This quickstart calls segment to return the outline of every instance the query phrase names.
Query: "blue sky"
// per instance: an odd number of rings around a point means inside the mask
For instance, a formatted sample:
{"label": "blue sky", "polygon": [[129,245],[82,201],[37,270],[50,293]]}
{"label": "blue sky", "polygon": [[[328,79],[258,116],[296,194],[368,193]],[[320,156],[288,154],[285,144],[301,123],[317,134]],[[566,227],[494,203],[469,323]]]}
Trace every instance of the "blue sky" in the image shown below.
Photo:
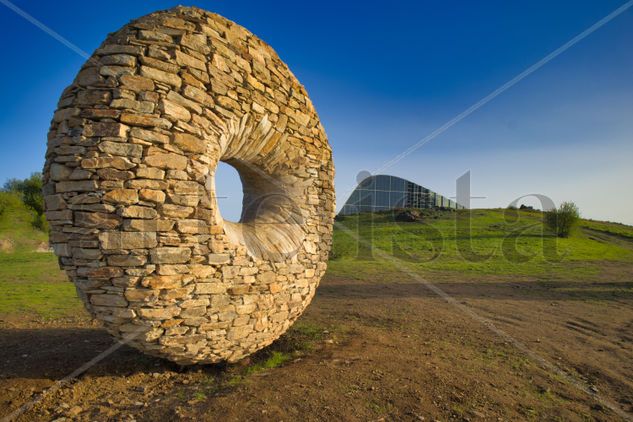
{"label": "blue sky", "polygon": [[[306,87],[318,111],[333,147],[337,174],[336,182],[339,207],[348,197],[359,171],[375,169],[624,3],[623,1],[531,1],[409,1],[320,2],[198,1],[195,5],[221,14],[241,24],[272,45]],[[408,178],[448,196],[455,195],[455,179],[470,169],[473,195],[486,197],[471,204],[476,207],[505,206],[515,198],[532,192],[549,196],[557,203],[568,199],[577,202],[584,216],[633,224],[633,164],[633,53],[633,7],[387,171]],[[0,183],[10,177],[23,177],[42,168],[48,125],[61,91],[71,82],[84,59],[1,4],[2,87],[0,123]],[[178,4],[165,1],[109,1],[98,6],[88,1],[42,2],[15,0],[14,3],[90,54],[106,36],[137,16]],[[218,176],[217,183],[223,198],[222,213],[232,219],[239,214],[239,184],[226,168]]]}

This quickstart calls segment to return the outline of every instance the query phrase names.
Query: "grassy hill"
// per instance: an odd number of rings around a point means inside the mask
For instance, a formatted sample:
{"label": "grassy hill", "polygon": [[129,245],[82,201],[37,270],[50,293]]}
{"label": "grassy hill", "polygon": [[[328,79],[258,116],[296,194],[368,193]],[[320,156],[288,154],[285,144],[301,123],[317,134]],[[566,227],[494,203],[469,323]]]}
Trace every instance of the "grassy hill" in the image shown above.
{"label": "grassy hill", "polygon": [[56,257],[47,249],[47,234],[33,226],[36,214],[26,206],[15,193],[0,192],[0,268],[0,315],[14,314],[23,312],[36,313],[44,317],[53,317],[69,315],[81,309],[73,284],[67,282],[65,274],[59,269]]}
{"label": "grassy hill", "polygon": [[[397,271],[402,264],[419,273],[437,278],[446,276],[470,279],[481,277],[526,277],[546,281],[599,277],[606,267],[633,262],[633,227],[621,224],[584,220],[569,238],[559,239],[543,228],[541,212],[531,211],[483,210],[468,211],[427,212],[421,222],[395,222],[392,213],[364,214],[346,217],[335,225],[334,239],[328,275],[356,279],[397,280],[403,276]],[[75,314],[83,311],[73,286],[59,269],[55,256],[42,247],[47,238],[46,234],[33,226],[35,213],[25,206],[15,194],[0,193],[0,266],[0,316],[26,312],[49,318]]]}
{"label": "grassy hill", "polygon": [[46,244],[48,235],[44,232],[35,228],[33,224],[36,214],[23,203],[18,194],[10,192],[0,192],[0,242],[4,245],[0,250],[3,252],[30,252],[36,250]]}
{"label": "grassy hill", "polygon": [[[606,263],[633,262],[633,227],[620,224],[583,220],[569,238],[557,238],[543,226],[541,212],[497,209],[452,212],[428,212],[421,222],[395,222],[392,213],[364,214],[346,217],[338,222],[334,235],[330,272],[349,277],[365,277],[395,270],[403,262],[417,271],[433,274],[442,273],[460,273],[465,276],[472,275],[530,276],[542,279],[586,277],[599,274]],[[384,253],[399,260],[385,259]],[[379,251],[370,252],[370,244]]]}

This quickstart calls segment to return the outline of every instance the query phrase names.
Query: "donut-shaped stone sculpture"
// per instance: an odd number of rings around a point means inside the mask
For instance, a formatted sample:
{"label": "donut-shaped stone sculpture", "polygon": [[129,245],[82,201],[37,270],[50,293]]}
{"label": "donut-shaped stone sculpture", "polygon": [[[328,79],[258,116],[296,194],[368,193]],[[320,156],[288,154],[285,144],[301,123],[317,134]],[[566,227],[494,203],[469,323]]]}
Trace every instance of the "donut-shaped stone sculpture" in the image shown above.
{"label": "donut-shaped stone sculpture", "polygon": [[[51,227],[50,242],[60,262],[91,314],[104,323],[109,332],[144,352],[183,364],[236,361],[266,346],[283,334],[308,305],[326,268],[334,214],[333,163],[326,135],[307,93],[273,49],[244,28],[220,16],[197,8],[178,7],[139,18],[110,35],[86,62],[71,85],[63,92],[50,128],[44,172],[46,215]],[[243,185],[243,210],[239,223],[223,221],[215,194],[215,170],[220,160],[238,169]]]}

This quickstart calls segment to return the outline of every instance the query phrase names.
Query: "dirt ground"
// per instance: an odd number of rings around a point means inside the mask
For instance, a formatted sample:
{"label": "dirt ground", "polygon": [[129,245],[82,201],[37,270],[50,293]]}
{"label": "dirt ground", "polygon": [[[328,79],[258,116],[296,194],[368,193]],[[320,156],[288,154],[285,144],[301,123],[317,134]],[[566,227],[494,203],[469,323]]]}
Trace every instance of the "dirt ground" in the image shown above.
{"label": "dirt ground", "polygon": [[[180,368],[123,346],[68,384],[41,397],[41,393],[115,343],[100,327],[84,316],[47,322],[25,319],[4,319],[0,324],[0,415],[7,415],[34,399],[42,399],[17,418],[21,421],[67,419],[92,420],[287,420],[411,420],[415,421],[450,420],[624,420],[633,418],[633,273],[631,265],[605,265],[603,273],[594,280],[577,281],[479,277],[425,276],[457,301],[458,306],[447,302],[419,283],[397,276],[371,281],[350,280],[327,276],[299,323],[309,328],[302,343],[284,337],[261,356],[273,351],[290,352],[291,359],[276,367],[253,369],[262,358],[257,356],[242,364]],[[484,319],[473,318],[472,312]]]}

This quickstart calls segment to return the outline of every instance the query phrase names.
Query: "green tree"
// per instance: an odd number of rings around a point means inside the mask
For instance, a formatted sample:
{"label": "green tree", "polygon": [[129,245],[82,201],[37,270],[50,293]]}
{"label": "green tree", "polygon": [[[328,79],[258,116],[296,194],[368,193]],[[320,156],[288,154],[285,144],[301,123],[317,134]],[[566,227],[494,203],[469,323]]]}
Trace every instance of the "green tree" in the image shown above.
{"label": "green tree", "polygon": [[577,223],[580,217],[579,209],[575,203],[571,202],[563,202],[559,207],[546,212],[545,215],[545,222],[550,229],[555,232],[558,237],[568,237],[572,229]]}
{"label": "green tree", "polygon": [[42,215],[44,212],[44,201],[42,192],[43,182],[41,173],[35,172],[28,178],[23,180],[15,179],[11,179],[5,183],[3,191],[20,193],[24,203],[35,211],[38,215]]}

